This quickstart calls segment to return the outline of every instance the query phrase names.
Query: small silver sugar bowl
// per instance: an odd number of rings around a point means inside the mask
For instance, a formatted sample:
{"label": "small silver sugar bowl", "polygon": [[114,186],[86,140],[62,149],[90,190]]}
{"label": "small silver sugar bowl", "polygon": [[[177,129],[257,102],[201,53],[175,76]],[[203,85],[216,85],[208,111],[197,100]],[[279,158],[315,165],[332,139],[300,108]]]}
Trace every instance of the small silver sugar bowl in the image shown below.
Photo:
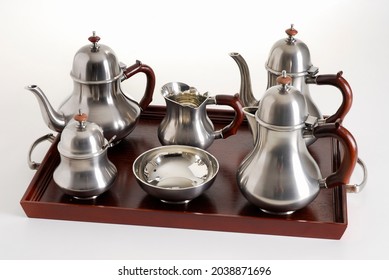
{"label": "small silver sugar bowl", "polygon": [[67,124],[62,133],[57,147],[60,154],[61,160],[59,165],[53,173],[53,178],[56,183],[64,193],[80,199],[92,199],[108,190],[112,185],[117,173],[117,169],[113,163],[108,159],[107,150],[116,136],[112,137],[108,142],[104,137],[102,128],[98,125],[87,121],[87,115],[80,112]]}

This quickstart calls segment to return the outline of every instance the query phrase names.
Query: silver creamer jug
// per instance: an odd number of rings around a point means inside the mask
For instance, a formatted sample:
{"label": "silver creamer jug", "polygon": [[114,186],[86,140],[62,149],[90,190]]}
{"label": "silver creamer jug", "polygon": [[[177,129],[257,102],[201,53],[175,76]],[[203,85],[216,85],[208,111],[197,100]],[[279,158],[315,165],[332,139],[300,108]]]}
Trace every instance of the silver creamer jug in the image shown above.
{"label": "silver creamer jug", "polygon": [[[208,93],[201,93],[195,88],[180,82],[171,82],[163,86],[161,90],[166,102],[166,114],[158,128],[158,137],[162,145],[171,145],[173,144],[194,146],[202,149],[206,149],[217,139],[224,139],[236,134],[238,129],[243,121],[244,117],[240,100],[237,95],[231,95],[221,94],[209,97]],[[207,105],[222,105],[231,107],[234,111],[235,115],[231,122],[221,129],[216,129],[207,114]]]}
{"label": "silver creamer jug", "polygon": [[[337,121],[333,123],[318,123],[317,118],[309,115],[305,98],[297,89],[289,85],[291,78],[285,74],[276,80],[281,83],[268,89],[260,103],[255,115],[259,130],[255,145],[252,151],[243,161],[237,170],[237,181],[242,194],[252,203],[265,212],[275,214],[289,214],[306,206],[315,199],[319,192],[320,188],[330,188],[348,183],[357,161],[357,146],[352,134]],[[338,170],[324,179],[318,165],[309,152],[304,139],[308,134],[316,138],[327,137],[336,137],[344,147],[345,155]]]}

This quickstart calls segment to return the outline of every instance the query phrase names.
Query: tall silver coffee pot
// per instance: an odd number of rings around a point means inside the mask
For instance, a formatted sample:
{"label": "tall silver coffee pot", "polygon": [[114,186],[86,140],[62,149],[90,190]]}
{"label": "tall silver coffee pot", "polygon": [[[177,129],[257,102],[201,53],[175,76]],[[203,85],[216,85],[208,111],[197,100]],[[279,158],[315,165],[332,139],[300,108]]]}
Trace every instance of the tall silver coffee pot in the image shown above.
{"label": "tall silver coffee pot", "polygon": [[[306,206],[315,199],[319,192],[320,188],[330,188],[348,183],[357,161],[357,145],[351,133],[341,125],[339,120],[333,123],[317,122],[317,118],[310,115],[307,108],[306,100],[302,93],[294,87],[289,85],[293,79],[285,74],[277,79],[279,84],[268,89],[263,97],[255,114],[255,118],[259,131],[253,151],[244,159],[237,171],[237,181],[241,191],[247,200],[266,212],[277,214],[289,214]],[[339,140],[344,147],[345,154],[338,170],[324,179],[318,165],[307,149],[304,137],[333,137]]]}
{"label": "tall silver coffee pot", "polygon": [[[129,134],[135,127],[140,115],[141,110],[145,110],[151,102],[155,85],[155,76],[153,70],[148,66],[138,61],[133,65],[128,67],[121,64],[112,49],[105,45],[98,43],[100,38],[93,32],[93,36],[89,37],[90,44],[84,46],[78,50],[74,57],[71,73],[71,77],[74,85],[72,94],[63,102],[58,111],[54,110],[41,89],[35,85],[30,85],[26,88],[35,94],[40,106],[42,115],[49,128],[60,133],[65,126],[73,117],[80,110],[88,115],[88,120],[98,125],[103,129],[105,138],[110,139],[115,135],[118,142]],[[121,82],[140,72],[144,73],[147,79],[144,95],[139,103],[126,96],[121,89]]]}
{"label": "tall silver coffee pot", "polygon": [[[308,112],[312,116],[322,120],[323,116],[318,107],[313,101],[309,89],[309,84],[324,85],[331,85],[337,87],[340,91],[342,95],[342,102],[336,112],[324,120],[327,122],[334,122],[339,119],[343,120],[352,105],[352,91],[350,86],[346,80],[342,77],[342,71],[336,74],[322,75],[317,75],[319,69],[311,64],[310,52],[306,44],[302,41],[296,38],[297,30],[293,26],[285,31],[289,37],[277,41],[272,47],[265,66],[268,72],[267,89],[277,84],[276,79],[284,69],[292,79],[291,85],[298,89],[302,93],[306,100]],[[255,98],[252,91],[250,74],[248,65],[244,59],[239,53],[234,52],[229,54],[235,60],[239,67],[241,79],[240,96],[243,106],[257,106],[260,101]]]}

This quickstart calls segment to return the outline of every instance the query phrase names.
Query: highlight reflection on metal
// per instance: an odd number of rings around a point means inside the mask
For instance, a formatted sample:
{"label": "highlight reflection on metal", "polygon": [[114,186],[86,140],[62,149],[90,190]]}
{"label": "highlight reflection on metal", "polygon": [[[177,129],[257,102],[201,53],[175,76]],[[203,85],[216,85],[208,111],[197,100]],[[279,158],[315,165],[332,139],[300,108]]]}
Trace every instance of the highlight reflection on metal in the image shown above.
{"label": "highlight reflection on metal", "polygon": [[202,194],[207,189],[211,186],[219,170],[219,164],[216,158],[209,153],[199,148],[181,145],[170,145],[152,149],[142,154],[134,161],[133,168],[133,172],[140,186],[149,194],[160,199],[164,202],[173,203],[186,203]]}
{"label": "highlight reflection on metal", "polygon": [[[162,145],[187,145],[197,147],[202,149],[206,149],[217,139],[224,139],[236,133],[237,130],[243,120],[243,114],[241,110],[241,105],[238,96],[226,95],[222,95],[208,96],[208,92],[201,93],[195,88],[180,82],[171,82],[166,84],[162,87],[161,91],[166,103],[166,114],[158,128],[158,136],[159,140]],[[231,123],[221,129],[216,130],[212,122],[207,115],[207,105],[226,105],[232,107],[235,112],[235,116]]]}

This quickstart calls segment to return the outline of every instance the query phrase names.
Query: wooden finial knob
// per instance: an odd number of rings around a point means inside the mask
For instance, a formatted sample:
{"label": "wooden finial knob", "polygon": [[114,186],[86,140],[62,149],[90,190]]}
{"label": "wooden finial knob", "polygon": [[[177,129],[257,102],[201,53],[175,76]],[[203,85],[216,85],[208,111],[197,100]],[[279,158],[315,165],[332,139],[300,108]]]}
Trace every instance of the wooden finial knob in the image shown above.
{"label": "wooden finial knob", "polygon": [[292,82],[292,78],[291,77],[286,75],[286,71],[284,69],[281,76],[277,77],[276,82],[279,84],[283,85],[287,85],[291,83]]}
{"label": "wooden finial knob", "polygon": [[290,37],[291,37],[295,36],[298,32],[295,28],[294,30],[294,26],[292,23],[291,26],[289,29],[285,30],[286,34]]}
{"label": "wooden finial knob", "polygon": [[76,121],[81,123],[82,122],[86,122],[86,121],[88,117],[85,113],[78,113],[80,114],[76,114],[74,117],[74,121],[75,119]]}
{"label": "wooden finial knob", "polygon": [[96,32],[94,31],[93,30],[93,35],[88,38],[88,39],[91,43],[96,44],[100,39],[100,37],[98,36],[96,36]]}

